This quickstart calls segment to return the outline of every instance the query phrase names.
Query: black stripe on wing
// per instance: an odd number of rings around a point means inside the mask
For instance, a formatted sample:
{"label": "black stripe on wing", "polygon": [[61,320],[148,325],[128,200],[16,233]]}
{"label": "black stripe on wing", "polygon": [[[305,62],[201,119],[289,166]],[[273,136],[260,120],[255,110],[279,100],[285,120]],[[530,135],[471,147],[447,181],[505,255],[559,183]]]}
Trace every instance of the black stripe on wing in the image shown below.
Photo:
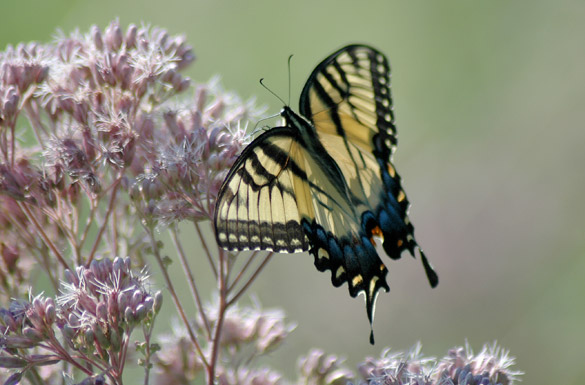
{"label": "black stripe on wing", "polygon": [[232,250],[260,249],[281,252],[293,252],[306,251],[309,247],[307,240],[300,223],[300,219],[293,182],[294,177],[305,182],[307,177],[296,161],[289,156],[291,147],[300,145],[297,131],[287,127],[276,127],[259,136],[245,149],[232,167],[219,192],[215,213],[215,226],[217,243],[222,247]]}

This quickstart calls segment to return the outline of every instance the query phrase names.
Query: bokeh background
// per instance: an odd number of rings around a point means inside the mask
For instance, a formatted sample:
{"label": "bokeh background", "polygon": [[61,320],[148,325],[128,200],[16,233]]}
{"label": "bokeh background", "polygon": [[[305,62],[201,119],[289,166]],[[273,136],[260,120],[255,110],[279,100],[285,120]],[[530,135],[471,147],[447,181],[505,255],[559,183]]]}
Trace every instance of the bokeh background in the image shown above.
{"label": "bokeh background", "polygon": [[[225,87],[268,106],[268,113],[278,113],[281,103],[257,84],[260,77],[285,100],[288,96],[287,57],[295,54],[291,67],[293,108],[309,72],[325,56],[349,42],[364,42],[379,48],[390,57],[393,72],[392,87],[400,143],[394,159],[412,205],[411,216],[418,239],[440,275],[440,285],[431,291],[419,263],[406,255],[400,261],[389,263],[391,293],[379,295],[375,323],[377,345],[368,345],[369,329],[362,300],[349,298],[346,287],[333,288],[327,274],[317,272],[309,255],[277,255],[251,288],[263,306],[280,307],[299,325],[285,345],[273,354],[268,363],[291,376],[298,356],[314,345],[347,358],[347,366],[354,367],[365,355],[378,355],[384,346],[403,351],[421,340],[425,354],[440,356],[450,347],[468,342],[478,351],[483,343],[496,340],[517,358],[517,368],[525,371],[524,384],[582,384],[585,377],[585,2],[578,0],[464,0],[298,1],[176,0],[154,1],[55,1],[0,2],[0,48],[23,41],[49,41],[57,29],[88,31],[92,23],[103,27],[118,16],[122,25],[142,22],[167,28],[171,33],[184,33],[199,58],[187,74],[200,83],[219,73]],[[196,242],[189,245],[194,260],[202,259],[197,273],[202,287],[211,282]],[[184,229],[185,238],[193,238],[190,228]]]}

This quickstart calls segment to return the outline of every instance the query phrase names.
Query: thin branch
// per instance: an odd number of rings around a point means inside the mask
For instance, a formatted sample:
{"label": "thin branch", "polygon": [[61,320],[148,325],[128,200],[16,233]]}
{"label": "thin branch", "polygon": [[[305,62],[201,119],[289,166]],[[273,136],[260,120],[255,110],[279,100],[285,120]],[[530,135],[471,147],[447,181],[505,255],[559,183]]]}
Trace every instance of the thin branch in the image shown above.
{"label": "thin branch", "polygon": [[149,236],[153,254],[158,264],[169,291],[181,318],[186,328],[191,340],[195,347],[205,367],[208,368],[209,364],[206,359],[201,347],[188,319],[177,295],[174,286],[159,252],[153,232],[151,227],[144,226]]}
{"label": "thin branch", "polygon": [[95,213],[97,209],[98,205],[96,204],[91,200],[90,199],[91,208],[87,218],[87,221],[84,230],[83,235],[82,233],[79,243],[80,250],[83,246],[84,245],[86,240],[87,240],[87,236],[93,223],[95,217]]}
{"label": "thin branch", "polygon": [[132,332],[132,331],[128,326],[125,332],[125,340],[122,345],[123,347],[119,353],[118,366],[117,364],[118,368],[117,372],[119,373],[118,378],[119,376],[120,383],[123,383],[122,374],[123,373],[127,357],[128,348],[130,344],[130,336]]}
{"label": "thin branch", "polygon": [[1,135],[0,138],[0,149],[2,153],[3,158],[5,163],[8,163],[8,159],[7,140],[7,131]]}
{"label": "thin branch", "polygon": [[51,250],[55,255],[59,262],[67,269],[71,270],[69,266],[59,251],[56,246],[47,235],[42,227],[28,207],[26,203],[21,202],[17,202],[18,205],[23,212],[26,216],[29,221],[31,221],[39,233],[44,242]]}
{"label": "thin branch", "polygon": [[[27,102],[30,97],[27,96],[22,104],[26,113],[26,115],[33,130],[37,142],[42,148],[44,151],[45,147],[44,145],[45,141],[41,137],[41,133],[39,130],[45,135],[49,135],[47,129],[43,124],[38,113],[38,107],[35,102],[34,108],[32,103]],[[29,92],[27,92],[27,95],[33,95]]]}
{"label": "thin branch", "polygon": [[73,215],[72,213],[73,209],[70,205],[66,208],[69,215],[62,215],[66,211],[63,207],[63,199],[56,199],[56,208],[49,210],[45,210],[45,214],[61,230],[68,241],[75,258],[76,264],[79,264],[81,257],[74,224],[71,223]]}
{"label": "thin branch", "polygon": [[42,245],[47,246],[43,243],[40,247],[36,245],[35,239],[31,239],[32,235],[30,231],[25,227],[23,226],[21,222],[14,217],[9,211],[4,213],[10,220],[13,226],[19,229],[17,233],[22,238],[22,242],[26,243],[26,245],[32,249],[37,250],[40,257],[40,259],[38,259],[34,252],[32,254],[36,261],[44,267],[44,271],[48,273],[47,274],[56,293],[58,290],[59,284],[58,279],[53,273],[55,272],[50,267],[49,260],[46,252],[43,252],[47,249],[42,249]]}
{"label": "thin branch", "polygon": [[258,267],[257,269],[246,283],[227,303],[228,306],[231,305],[236,302],[239,298],[247,289],[255,279],[271,258],[274,254],[274,252],[269,252],[265,258]]}
{"label": "thin branch", "polygon": [[252,262],[259,253],[258,249],[251,254],[251,255],[236,277],[228,288],[228,292],[231,292],[251,264]]}
{"label": "thin branch", "polygon": [[177,234],[176,226],[172,226],[169,230],[172,239],[179,256],[183,269],[184,273],[186,274],[188,283],[196,303],[197,309],[203,320],[205,328],[208,334],[208,337],[211,338],[211,328],[207,317],[204,311],[198,290],[195,283],[195,279],[187,260],[186,255]]}
{"label": "thin branch", "polygon": [[120,182],[122,178],[122,173],[120,173],[117,179],[113,182],[112,186],[113,186],[111,193],[110,201],[109,202],[107,211],[102,224],[97,235],[93,246],[91,251],[89,255],[88,261],[86,262],[86,266],[90,265],[94,257],[104,232],[107,226],[109,217],[112,212],[114,208],[115,200]]}
{"label": "thin branch", "polygon": [[11,160],[10,164],[12,168],[14,167],[15,153],[15,141],[16,143],[15,136],[15,127],[16,119],[13,119],[11,126],[10,124],[11,140],[11,144],[10,142],[11,148],[11,155],[10,153]]}
{"label": "thin branch", "polygon": [[200,239],[210,265],[215,278],[216,278],[217,280],[218,276],[217,270],[214,264],[212,256],[206,243],[203,236],[198,223],[194,221],[195,228]]}
{"label": "thin branch", "polygon": [[151,344],[151,339],[157,313],[153,312],[152,318],[148,324],[148,329],[145,324],[142,325],[142,329],[145,340],[145,353],[144,368],[145,372],[144,379],[144,385],[149,385],[150,381],[149,382],[151,366],[150,361],[152,357]]}
{"label": "thin branch", "polygon": [[119,250],[119,239],[118,222],[116,212],[114,211],[112,215],[113,216],[112,229],[112,244],[114,249],[113,251],[113,255],[117,257]]}
{"label": "thin branch", "polygon": [[222,249],[219,254],[219,272],[218,287],[219,291],[218,318],[215,326],[210,363],[209,367],[207,369],[207,379],[208,385],[214,385],[215,381],[215,371],[216,365],[219,355],[219,343],[226,309],[230,304],[226,302],[227,296],[227,287],[225,279],[227,275],[226,268],[226,252]]}

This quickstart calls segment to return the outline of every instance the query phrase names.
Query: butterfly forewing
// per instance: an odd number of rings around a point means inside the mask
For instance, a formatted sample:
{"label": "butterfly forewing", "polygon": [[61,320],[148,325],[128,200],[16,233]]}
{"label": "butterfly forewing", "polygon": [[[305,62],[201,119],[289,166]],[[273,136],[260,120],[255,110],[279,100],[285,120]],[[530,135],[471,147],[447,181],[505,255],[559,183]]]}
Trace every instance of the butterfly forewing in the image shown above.
{"label": "butterfly forewing", "polygon": [[387,161],[396,142],[391,96],[389,91],[390,79],[390,70],[388,62],[384,55],[370,47],[358,45],[353,45],[344,48],[333,54],[322,62],[313,72],[303,90],[300,103],[300,113],[312,122],[319,132],[340,135],[367,152],[381,152],[380,156]]}
{"label": "butterfly forewing", "polygon": [[260,136],[248,146],[233,166],[220,191],[215,213],[216,237],[220,246],[233,250],[270,250],[284,252],[298,252],[308,250],[309,246],[300,223],[300,216],[312,207],[306,203],[306,197],[310,196],[303,175],[299,175],[299,169],[295,163],[300,159],[292,159],[300,152],[295,132],[285,127],[273,129]]}

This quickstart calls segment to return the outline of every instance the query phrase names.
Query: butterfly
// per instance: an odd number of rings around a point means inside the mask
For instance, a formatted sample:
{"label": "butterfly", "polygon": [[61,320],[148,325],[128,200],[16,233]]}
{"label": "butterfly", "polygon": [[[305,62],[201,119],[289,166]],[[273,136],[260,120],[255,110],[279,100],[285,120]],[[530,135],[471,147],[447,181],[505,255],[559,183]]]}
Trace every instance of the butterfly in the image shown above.
{"label": "butterfly", "polygon": [[330,270],[332,284],[337,287],[347,282],[351,298],[363,293],[370,327],[370,342],[374,345],[373,320],[376,298],[380,289],[390,291],[386,279],[388,269],[380,258],[376,245],[380,241],[385,254],[395,261],[405,249],[414,257],[417,250],[431,287],[438,285],[438,277],[414,237],[414,228],[407,215],[409,203],[391,159],[397,142],[390,88],[390,70],[387,58],[377,50],[366,45],[349,45],[328,56],[312,72],[300,95],[300,116],[286,105],[281,113],[285,126],[271,128],[256,138],[243,151],[230,170],[219,192],[215,210],[215,233],[219,246],[231,250],[271,250],[276,252],[293,253],[308,251],[314,256],[314,264],[319,271]]}

